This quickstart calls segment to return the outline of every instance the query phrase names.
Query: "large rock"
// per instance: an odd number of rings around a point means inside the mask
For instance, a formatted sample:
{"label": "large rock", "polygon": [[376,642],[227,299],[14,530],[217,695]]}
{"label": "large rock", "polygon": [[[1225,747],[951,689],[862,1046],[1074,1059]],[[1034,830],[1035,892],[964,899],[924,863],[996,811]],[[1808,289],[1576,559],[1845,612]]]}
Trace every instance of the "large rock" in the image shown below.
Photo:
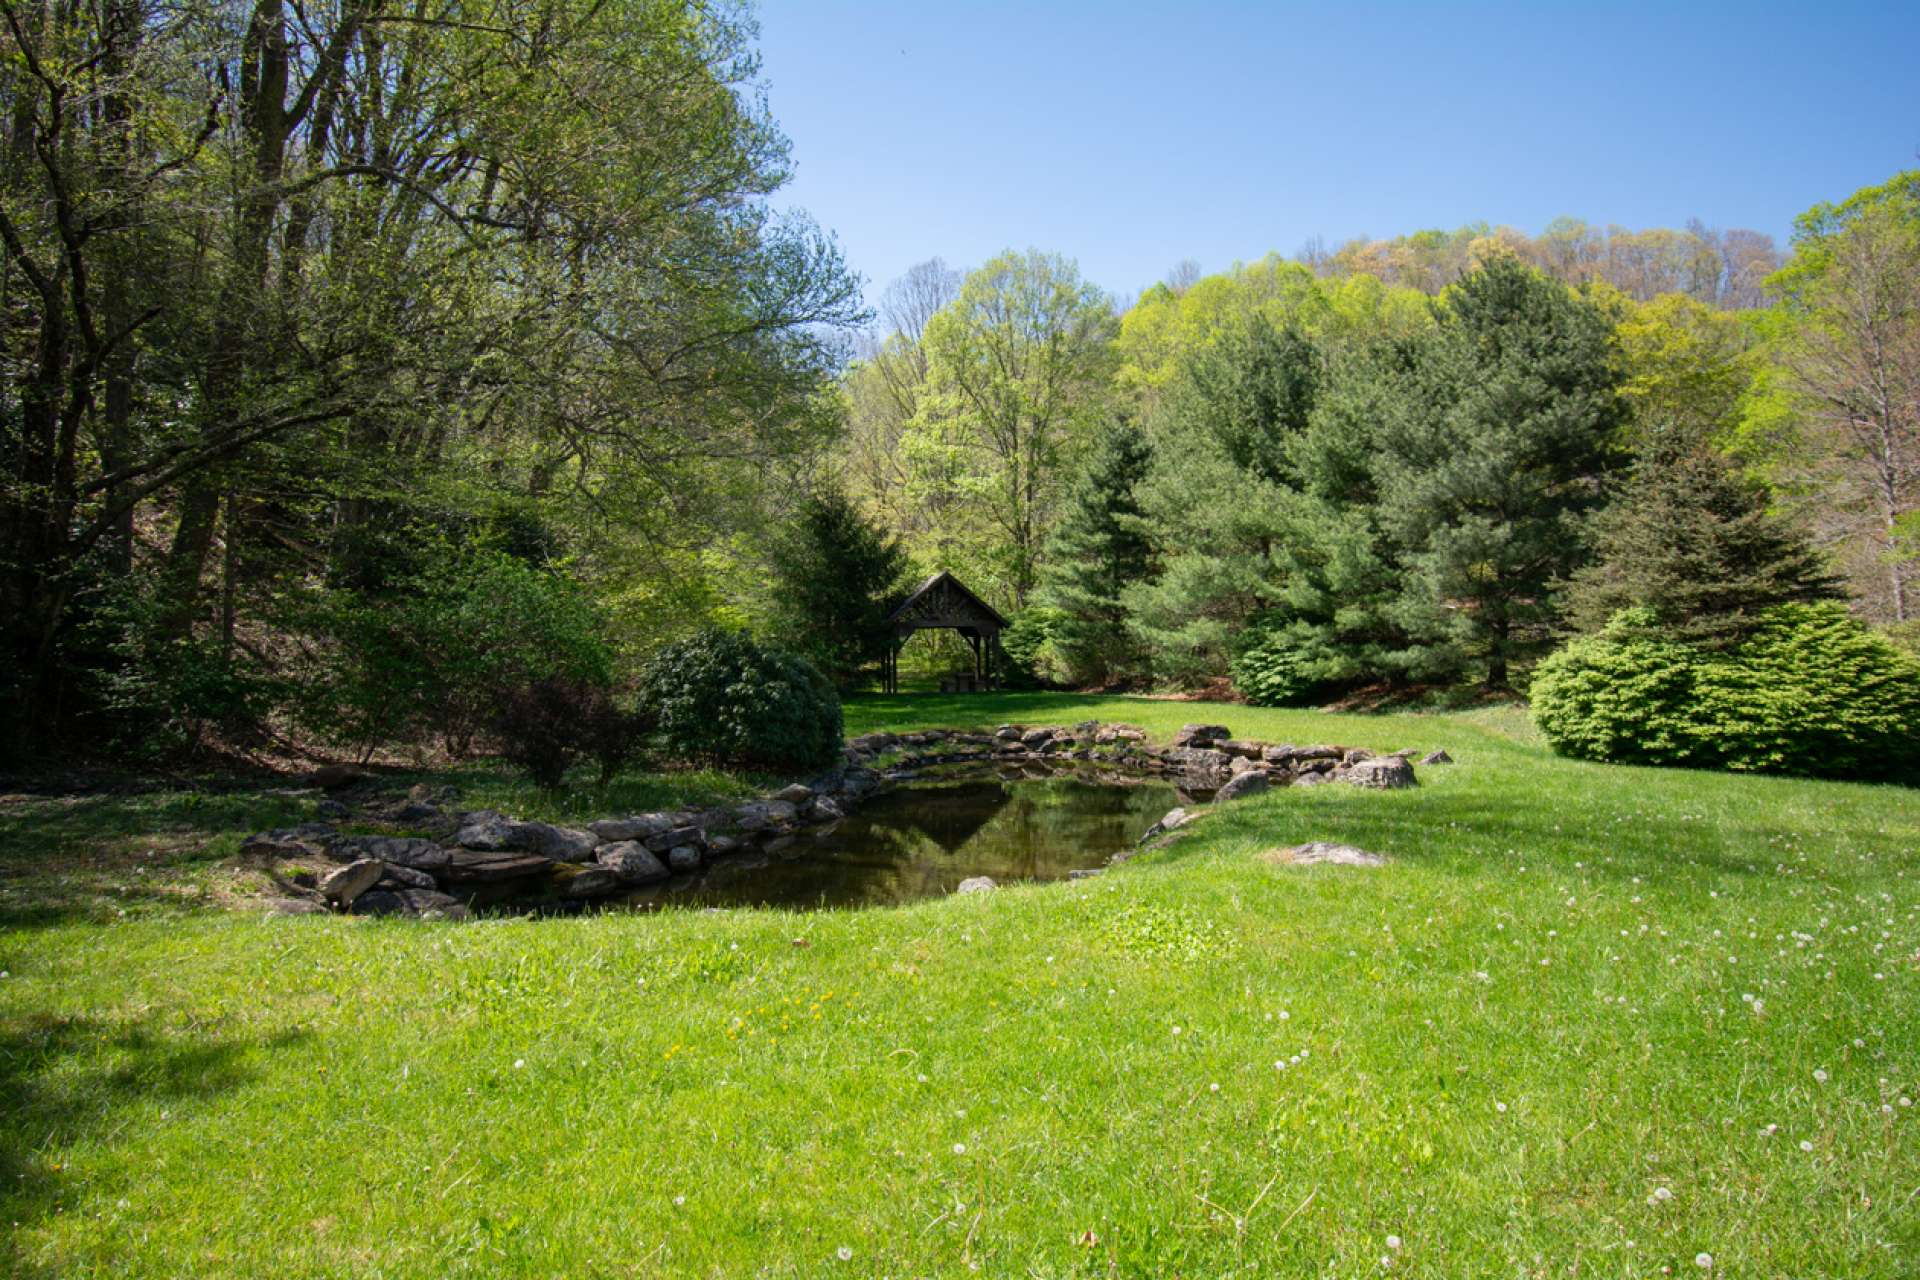
{"label": "large rock", "polygon": [[1265,748],[1260,742],[1249,740],[1223,739],[1212,744],[1215,749],[1223,751],[1230,755],[1251,760],[1261,760]]}
{"label": "large rock", "polygon": [[649,837],[641,842],[651,851],[657,854],[661,854],[675,847],[684,846],[700,847],[704,845],[706,839],[704,831],[699,827],[691,825],[683,825]]}
{"label": "large rock", "polygon": [[1267,762],[1289,765],[1319,760],[1337,760],[1342,753],[1340,748],[1333,746],[1298,746],[1286,744],[1277,744],[1263,748],[1262,756]]}
{"label": "large rock", "polygon": [[484,883],[516,879],[549,873],[554,864],[552,860],[536,854],[507,851],[481,851],[462,849],[453,851],[442,874],[447,881]]}
{"label": "large rock", "polygon": [[444,870],[450,858],[450,851],[429,840],[418,838],[370,836],[337,836],[329,842],[329,851],[334,857],[355,858],[374,858],[386,863],[434,873]]}
{"label": "large rock", "polygon": [[1270,784],[1266,775],[1257,771],[1241,772],[1229,781],[1215,793],[1215,802],[1225,802],[1264,792],[1269,789]]}
{"label": "large rock", "polygon": [[622,818],[601,820],[590,823],[588,828],[600,843],[614,843],[642,839],[669,829],[675,825],[672,816],[664,813],[649,813]]}
{"label": "large rock", "polygon": [[809,811],[809,816],[817,821],[827,822],[838,821],[846,815],[844,809],[830,797],[820,796],[814,800]]}
{"label": "large rock", "polygon": [[1230,772],[1232,757],[1213,749],[1201,747],[1176,749],[1168,753],[1167,759],[1182,771],[1190,775],[1209,776],[1224,776]]}
{"label": "large rock", "polygon": [[1094,739],[1097,744],[1105,745],[1120,742],[1139,742],[1146,738],[1145,732],[1137,726],[1119,723],[1103,725],[1095,734]]}
{"label": "large rock", "polygon": [[1161,834],[1172,831],[1194,820],[1199,815],[1182,807],[1177,807],[1166,814],[1140,837],[1141,844]]}
{"label": "large rock", "polygon": [[505,851],[514,848],[518,824],[491,810],[479,810],[462,814],[459,827],[454,838],[454,843],[465,849],[483,852]]}
{"label": "large rock", "polygon": [[1052,741],[1056,731],[1051,728],[1037,728],[1024,732],[1020,737],[1020,741],[1030,749],[1037,749]]}
{"label": "large rock", "polygon": [[990,877],[983,876],[963,879],[958,886],[956,892],[962,894],[974,893],[991,891],[997,888],[996,882]]}
{"label": "large rock", "polygon": [[698,869],[702,861],[701,849],[689,843],[672,847],[667,851],[666,860],[669,869],[674,872],[690,872]]}
{"label": "large rock", "polygon": [[511,847],[540,854],[556,861],[573,862],[585,862],[591,860],[599,841],[591,831],[560,827],[538,822],[516,823],[515,842]]}
{"label": "large rock", "polygon": [[1349,765],[1339,775],[1343,780],[1359,786],[1377,789],[1400,789],[1416,786],[1416,778],[1412,764],[1401,756],[1387,756],[1363,760]]}
{"label": "large rock", "polygon": [[365,893],[353,904],[352,913],[358,915],[400,915],[427,918],[461,919],[468,914],[467,909],[459,900],[443,892],[419,889],[389,890],[376,890]]}
{"label": "large rock", "polygon": [[773,795],[772,800],[796,806],[806,803],[812,799],[814,793],[812,788],[804,784],[795,783],[783,788]]}
{"label": "large rock", "polygon": [[669,878],[669,869],[640,842],[626,841],[602,846],[596,853],[598,864],[614,871],[624,884],[635,885],[650,883]]}
{"label": "large rock", "polygon": [[378,883],[386,866],[376,859],[363,858],[337,868],[320,877],[316,888],[330,901],[345,906]]}
{"label": "large rock", "polygon": [[1221,725],[1190,723],[1182,726],[1173,737],[1171,745],[1177,749],[1220,742],[1230,738],[1230,730],[1225,726]]}
{"label": "large rock", "polygon": [[384,888],[412,888],[432,890],[438,888],[437,882],[433,876],[425,872],[398,864],[383,864],[385,870],[377,886]]}

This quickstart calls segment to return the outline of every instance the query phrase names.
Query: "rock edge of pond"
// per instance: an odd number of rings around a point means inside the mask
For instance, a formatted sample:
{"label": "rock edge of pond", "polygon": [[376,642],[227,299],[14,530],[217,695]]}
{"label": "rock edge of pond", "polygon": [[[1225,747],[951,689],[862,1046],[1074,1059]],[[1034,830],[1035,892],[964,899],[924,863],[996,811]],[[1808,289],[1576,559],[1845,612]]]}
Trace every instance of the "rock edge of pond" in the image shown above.
{"label": "rock edge of pond", "polygon": [[[1225,803],[1275,787],[1342,783],[1378,790],[1417,786],[1411,750],[1383,753],[1332,745],[1296,745],[1234,738],[1224,725],[1188,724],[1164,747],[1153,746],[1137,725],[1089,721],[1066,727],[1001,726],[991,731],[945,729],[867,734],[849,740],[836,768],[742,804],[613,816],[576,828],[516,819],[493,810],[459,810],[452,789],[416,786],[403,797],[382,793],[357,771],[335,767],[310,778],[331,795],[318,803],[315,821],[251,835],[241,846],[241,856],[260,864],[281,895],[265,899],[267,909],[286,914],[334,913],[461,918],[476,904],[543,913],[564,913],[591,908],[594,902],[655,887],[669,894],[715,862],[754,853],[778,855],[806,837],[829,832],[860,804],[893,787],[966,764],[1090,764],[1123,780],[1173,780]],[[1169,840],[1200,811],[1172,810],[1112,863]],[[346,833],[341,822],[432,833],[427,835]],[[1427,753],[1424,764],[1450,763],[1444,750]],[[969,881],[962,893],[994,887]]]}

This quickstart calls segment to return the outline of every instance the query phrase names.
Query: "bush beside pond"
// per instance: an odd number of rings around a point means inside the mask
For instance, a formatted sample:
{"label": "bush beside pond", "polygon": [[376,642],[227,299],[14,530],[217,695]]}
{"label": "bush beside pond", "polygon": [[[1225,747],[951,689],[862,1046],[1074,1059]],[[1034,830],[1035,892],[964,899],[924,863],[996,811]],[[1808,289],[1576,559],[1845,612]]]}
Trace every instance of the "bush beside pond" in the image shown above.
{"label": "bush beside pond", "polygon": [[1839,605],[1786,605],[1768,611],[1754,632],[1733,647],[1715,651],[1660,635],[1649,610],[1623,610],[1599,633],[1576,640],[1542,663],[1532,685],[1533,717],[1550,744],[1562,755],[1613,762],[1706,767],[1855,779],[1912,781],[1920,768],[1920,663],[1856,621]]}

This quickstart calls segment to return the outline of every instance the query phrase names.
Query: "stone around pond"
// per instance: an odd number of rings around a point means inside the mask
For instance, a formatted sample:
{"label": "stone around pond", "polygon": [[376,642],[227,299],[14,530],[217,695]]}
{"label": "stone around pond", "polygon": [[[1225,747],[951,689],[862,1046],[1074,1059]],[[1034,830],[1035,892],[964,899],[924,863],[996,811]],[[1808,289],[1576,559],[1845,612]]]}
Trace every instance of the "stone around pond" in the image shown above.
{"label": "stone around pond", "polygon": [[1217,791],[1214,798],[1216,802],[1223,802],[1237,799],[1267,791],[1271,784],[1265,774],[1257,771],[1241,772],[1229,781]]}
{"label": "stone around pond", "polygon": [[1230,736],[1230,731],[1225,725],[1195,724],[1186,724],[1174,735],[1171,744],[1174,749],[1202,746],[1227,740]]}
{"label": "stone around pond", "polygon": [[588,824],[589,831],[602,843],[612,843],[642,839],[669,829],[675,825],[671,816],[663,813],[651,813],[620,818],[600,820]]}
{"label": "stone around pond", "polygon": [[487,883],[543,874],[551,869],[553,861],[542,856],[505,851],[479,851],[457,850],[451,853],[444,875],[447,880]]}
{"label": "stone around pond", "polygon": [[1443,748],[1432,752],[1422,758],[1421,764],[1434,765],[1452,763],[1453,759]]}
{"label": "stone around pond", "polygon": [[624,841],[601,847],[597,852],[598,863],[616,873],[623,883],[631,885],[644,884],[666,879],[670,874],[666,866],[651,852],[637,841]]}
{"label": "stone around pond", "polygon": [[396,891],[374,890],[360,896],[353,905],[352,913],[358,915],[400,915],[428,918],[462,919],[468,914],[466,906],[450,895],[432,890],[406,889]]}
{"label": "stone around pond", "polygon": [[385,871],[385,864],[375,859],[363,858],[329,872],[318,880],[317,888],[328,900],[347,906],[378,882]]}
{"label": "stone around pond", "polygon": [[996,882],[991,877],[981,876],[962,880],[955,891],[962,894],[991,891],[997,888]]}

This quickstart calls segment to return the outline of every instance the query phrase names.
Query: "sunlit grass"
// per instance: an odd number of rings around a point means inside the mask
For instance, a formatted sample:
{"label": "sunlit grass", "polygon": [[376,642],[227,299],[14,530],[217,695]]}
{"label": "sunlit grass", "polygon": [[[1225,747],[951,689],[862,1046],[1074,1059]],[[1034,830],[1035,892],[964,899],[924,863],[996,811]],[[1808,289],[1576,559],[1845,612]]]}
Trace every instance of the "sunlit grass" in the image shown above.
{"label": "sunlit grass", "polygon": [[[1515,712],[1359,717],[1108,698],[979,695],[851,702],[848,728],[1127,719],[1161,736],[1188,720],[1218,720],[1246,737],[1450,751],[1411,793],[1324,787],[1257,796],[1202,819],[1188,840],[1097,879],[861,912],[695,912],[464,925],[252,916],[156,905],[126,917],[57,913],[0,934],[0,1087],[10,1265],[17,1274],[179,1276],[1662,1275],[1797,1276],[1910,1276],[1920,1244],[1912,1098],[1920,1095],[1920,791],[1609,767],[1552,759]],[[1384,870],[1273,867],[1259,852],[1308,839],[1346,840],[1394,858]],[[45,842],[131,839],[130,827],[190,822],[159,800],[149,812],[80,821]]]}

